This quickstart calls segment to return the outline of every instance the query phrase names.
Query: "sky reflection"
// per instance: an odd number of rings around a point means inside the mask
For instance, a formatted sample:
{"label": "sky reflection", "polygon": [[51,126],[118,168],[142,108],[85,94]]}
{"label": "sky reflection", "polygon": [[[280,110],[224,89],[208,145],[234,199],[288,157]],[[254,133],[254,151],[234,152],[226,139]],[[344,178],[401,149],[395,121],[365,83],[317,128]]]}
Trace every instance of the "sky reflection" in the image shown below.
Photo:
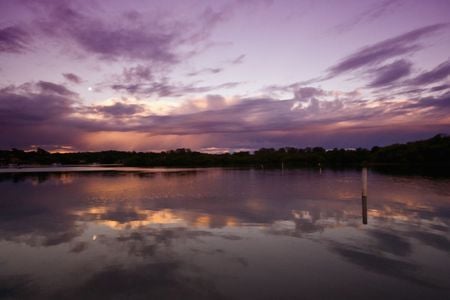
{"label": "sky reflection", "polygon": [[1,174],[0,233],[0,296],[8,298],[69,298],[128,297],[139,299],[152,296],[159,298],[215,298],[276,297],[292,298],[301,295],[318,298],[335,297],[392,297],[407,294],[409,298],[440,297],[448,293],[450,273],[448,268],[449,258],[450,195],[449,180],[382,175],[368,170],[368,225],[363,224],[361,195],[362,171],[275,170],[269,171],[212,169],[165,173],[126,172]]}

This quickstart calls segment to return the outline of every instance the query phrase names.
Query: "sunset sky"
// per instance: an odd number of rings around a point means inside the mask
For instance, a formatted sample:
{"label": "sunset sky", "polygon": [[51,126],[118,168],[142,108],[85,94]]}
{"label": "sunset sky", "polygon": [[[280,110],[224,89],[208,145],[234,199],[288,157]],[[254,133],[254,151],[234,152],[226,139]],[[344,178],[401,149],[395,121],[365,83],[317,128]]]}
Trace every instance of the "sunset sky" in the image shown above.
{"label": "sunset sky", "polygon": [[368,147],[427,138],[439,133],[450,134],[450,0],[336,1],[260,1],[254,0],[204,1],[109,1],[0,0],[0,149],[41,147],[53,151],[89,151],[115,149],[119,150],[158,151],[183,147],[206,152],[252,150],[264,147]]}

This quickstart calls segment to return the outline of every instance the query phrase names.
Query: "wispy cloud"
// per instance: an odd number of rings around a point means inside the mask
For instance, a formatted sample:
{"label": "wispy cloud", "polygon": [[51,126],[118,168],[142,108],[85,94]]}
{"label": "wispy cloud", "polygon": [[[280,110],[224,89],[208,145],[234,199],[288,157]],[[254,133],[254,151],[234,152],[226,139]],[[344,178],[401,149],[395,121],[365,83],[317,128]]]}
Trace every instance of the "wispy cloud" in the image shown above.
{"label": "wispy cloud", "polygon": [[377,64],[382,63],[392,58],[405,55],[418,50],[424,46],[419,43],[420,39],[428,37],[447,27],[447,24],[435,24],[416,29],[393,38],[388,39],[366,47],[349,55],[335,65],[330,67],[326,76],[327,79],[353,71],[359,70],[363,68],[372,67]]}
{"label": "wispy cloud", "polygon": [[65,79],[72,83],[79,84],[81,84],[83,82],[82,78],[75,74],[71,73],[64,73],[62,74]]}
{"label": "wispy cloud", "polygon": [[235,64],[235,65],[243,63],[244,59],[245,61],[246,55],[244,54],[243,54],[239,55],[239,56],[235,58],[230,61],[232,63],[230,64]]}
{"label": "wispy cloud", "polygon": [[[212,30],[217,24],[226,20],[232,11],[232,6],[226,6],[219,10],[214,10],[208,7],[201,12],[195,20],[189,19],[174,18],[168,11],[156,10],[150,15],[129,9],[111,19],[101,3],[95,3],[95,12],[83,2],[53,1],[41,1],[39,2],[25,2],[36,17],[31,22],[33,26],[33,34],[52,39],[58,39],[61,46],[66,46],[85,53],[96,55],[100,59],[109,61],[126,60],[135,60],[151,62],[155,64],[167,65],[179,63],[182,58],[198,53],[201,44],[206,42]],[[28,32],[14,28],[8,28],[8,31],[4,33],[5,39],[10,36],[16,40],[23,39]]]}
{"label": "wispy cloud", "polygon": [[373,88],[380,87],[384,87],[389,85],[406,76],[410,75],[412,71],[412,63],[404,59],[400,59],[395,61],[392,63],[377,68],[370,72],[375,78],[370,82],[368,86]]}
{"label": "wispy cloud", "polygon": [[191,72],[190,72],[186,75],[189,76],[196,76],[200,75],[215,74],[219,73],[223,71],[223,68],[205,68],[197,71]]}
{"label": "wispy cloud", "polygon": [[116,91],[136,95],[140,95],[149,97],[153,96],[162,97],[179,97],[186,96],[190,94],[213,92],[216,90],[233,88],[241,84],[240,82],[228,82],[216,85],[200,85],[192,83],[193,84],[174,83],[170,82],[168,78],[164,78],[160,81],[152,81],[144,83],[135,83],[123,84],[119,83],[111,85],[111,88]]}
{"label": "wispy cloud", "polygon": [[0,53],[22,53],[28,50],[32,39],[31,35],[29,35],[27,31],[22,28],[18,26],[11,26],[0,29]]}
{"label": "wispy cloud", "polygon": [[450,74],[450,60],[448,60],[440,64],[433,69],[429,71],[424,72],[420,74],[411,81],[412,84],[421,86],[439,82],[440,81],[446,79]]}
{"label": "wispy cloud", "polygon": [[114,104],[110,105],[98,105],[90,107],[89,110],[94,113],[99,113],[107,116],[116,117],[127,117],[132,116],[139,113],[141,113],[146,109],[142,106],[144,105],[134,104],[130,104],[119,102],[115,102]]}
{"label": "wispy cloud", "polygon": [[334,27],[334,30],[340,33],[353,29],[356,26],[361,24],[365,22],[372,22],[377,19],[383,16],[386,16],[386,14],[393,11],[402,5],[401,0],[386,0],[384,1],[376,1],[376,3],[355,16]]}

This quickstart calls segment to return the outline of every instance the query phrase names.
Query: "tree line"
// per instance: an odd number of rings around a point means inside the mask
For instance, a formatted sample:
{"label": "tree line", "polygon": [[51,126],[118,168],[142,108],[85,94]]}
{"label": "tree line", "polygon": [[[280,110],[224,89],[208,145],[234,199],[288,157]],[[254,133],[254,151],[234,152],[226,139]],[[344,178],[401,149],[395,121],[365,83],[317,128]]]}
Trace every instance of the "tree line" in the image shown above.
{"label": "tree line", "polygon": [[24,151],[19,149],[5,150],[0,150],[0,165],[4,166],[13,165],[49,165],[53,164],[70,165],[93,164],[118,164],[126,166],[140,166],[153,167],[157,166],[178,167],[246,166],[266,168],[275,167],[301,167],[322,166],[339,167],[369,165],[389,165],[393,164],[410,165],[450,166],[450,136],[439,134],[429,139],[401,144],[397,144],[381,147],[350,149],[331,149],[327,150],[321,147],[312,147],[302,148],[286,147],[277,149],[271,148],[263,148],[253,152],[243,151],[231,153],[213,154],[199,152],[184,148],[156,153],[157,152],[113,151],[61,153],[52,153],[40,148],[33,151]]}

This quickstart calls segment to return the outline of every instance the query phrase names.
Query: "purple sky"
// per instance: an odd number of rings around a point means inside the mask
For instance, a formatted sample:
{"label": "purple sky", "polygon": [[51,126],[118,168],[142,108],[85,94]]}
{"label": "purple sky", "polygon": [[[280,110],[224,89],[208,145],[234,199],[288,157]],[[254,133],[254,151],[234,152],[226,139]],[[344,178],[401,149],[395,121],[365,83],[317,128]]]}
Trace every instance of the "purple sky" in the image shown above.
{"label": "purple sky", "polygon": [[42,147],[49,150],[69,151],[117,149],[122,150],[155,151],[184,147],[209,152],[283,146],[368,147],[431,137],[438,133],[450,133],[450,0],[334,1],[243,0],[227,1],[126,1],[0,0],[0,149]]}

